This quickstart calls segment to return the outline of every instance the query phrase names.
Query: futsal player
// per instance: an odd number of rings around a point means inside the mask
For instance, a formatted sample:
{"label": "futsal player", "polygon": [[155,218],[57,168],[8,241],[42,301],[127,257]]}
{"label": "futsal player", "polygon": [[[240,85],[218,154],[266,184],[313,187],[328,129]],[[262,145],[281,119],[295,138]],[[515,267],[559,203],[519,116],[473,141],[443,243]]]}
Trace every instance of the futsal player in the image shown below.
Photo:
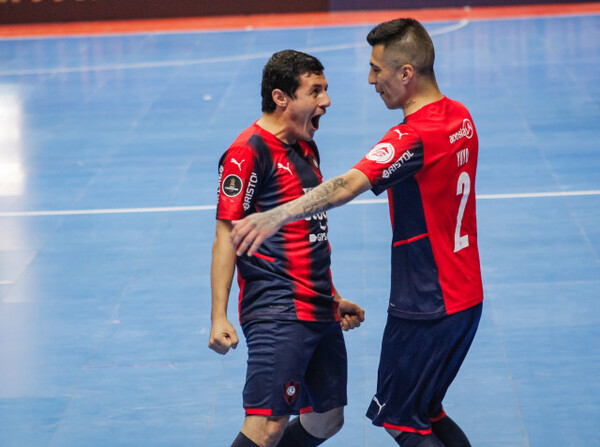
{"label": "futsal player", "polygon": [[[246,416],[243,427],[231,447],[261,446],[302,447],[317,446],[336,433],[343,425],[343,408],[346,404],[347,362],[343,331],[357,327],[364,319],[364,311],[357,305],[342,298],[333,287],[330,270],[330,248],[327,238],[327,218],[325,213],[311,214],[301,221],[284,225],[252,256],[237,256],[230,243],[231,221],[258,211],[268,210],[299,197],[322,182],[319,153],[313,137],[330,102],[322,64],[312,56],[291,49],[274,54],[264,67],[261,90],[263,115],[239,135],[219,161],[219,190],[215,241],[213,245],[211,275],[212,297],[212,323],[209,348],[224,355],[239,342],[235,329],[227,319],[227,306],[235,265],[238,271],[240,321],[248,347],[248,361],[243,400]],[[291,414],[301,415],[288,423]]]}
{"label": "futsal player", "polygon": [[404,121],[389,130],[377,144],[348,172],[325,182],[300,199],[264,213],[252,215],[234,224],[232,243],[238,254],[252,255],[280,225],[344,204],[370,188],[377,195],[387,190],[393,231],[392,248],[392,280],[387,321],[383,336],[377,390],[366,413],[375,425],[382,426],[403,447],[470,446],[462,429],[444,411],[442,402],[470,347],[481,317],[483,294],[477,240],[475,205],[475,180],[478,150],[477,134],[468,110],[461,104],[444,96],[438,87],[434,72],[434,46],[423,25],[412,19],[399,19],[377,25],[366,37],[371,47],[369,80],[389,110],[403,109]]}

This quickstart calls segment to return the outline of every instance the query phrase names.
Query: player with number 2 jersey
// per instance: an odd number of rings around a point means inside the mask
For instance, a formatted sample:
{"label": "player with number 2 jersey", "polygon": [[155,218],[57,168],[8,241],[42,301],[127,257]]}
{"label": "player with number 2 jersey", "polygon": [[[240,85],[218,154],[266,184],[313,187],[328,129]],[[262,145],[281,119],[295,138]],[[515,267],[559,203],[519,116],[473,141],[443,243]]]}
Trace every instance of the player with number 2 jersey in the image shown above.
{"label": "player with number 2 jersey", "polygon": [[392,245],[392,281],[389,308],[389,314],[405,318],[431,319],[461,311],[481,302],[483,295],[477,240],[474,191],[478,149],[478,140],[471,116],[462,104],[445,97],[407,116],[403,123],[389,130],[385,135],[354,168],[363,172],[368,178],[376,195],[387,190],[393,234]]}

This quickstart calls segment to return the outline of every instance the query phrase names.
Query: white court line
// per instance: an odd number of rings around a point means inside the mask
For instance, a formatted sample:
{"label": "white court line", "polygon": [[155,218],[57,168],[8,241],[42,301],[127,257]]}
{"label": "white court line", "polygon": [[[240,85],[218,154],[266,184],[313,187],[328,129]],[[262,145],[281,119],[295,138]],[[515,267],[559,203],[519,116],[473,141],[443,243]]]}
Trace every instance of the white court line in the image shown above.
{"label": "white court line", "polygon": [[15,217],[38,216],[57,216],[80,215],[109,214],[151,213],[164,212],[200,211],[205,210],[212,210],[216,209],[216,205],[204,205],[200,206],[161,207],[137,208],[124,208],[106,209],[84,210],[67,210],[45,211],[27,211],[5,212],[0,212],[0,217]]}
{"label": "white court line", "polygon": [[[45,69],[32,69],[0,71],[0,76],[36,75],[43,74],[59,74],[85,72],[138,69],[192,66],[213,63],[236,62],[257,59],[267,59],[272,56],[272,52],[263,52],[265,53],[244,54],[240,55],[184,60],[161,61],[127,64],[105,65],[73,67],[61,67]],[[305,48],[299,50],[310,54],[315,53],[345,50],[359,48],[369,46],[365,40],[358,43],[353,43]],[[429,35],[436,35],[448,33],[461,29],[469,24],[468,20],[464,19],[454,24],[431,31]]]}
{"label": "white court line", "polygon": [[[107,209],[85,210],[67,210],[45,211],[26,211],[0,212],[0,217],[21,217],[54,216],[89,215],[112,214],[153,213],[195,211],[216,210],[216,205],[201,205],[199,206],[159,207],[137,208],[123,208]],[[477,200],[519,199],[530,198],[564,197],[571,196],[581,196],[600,195],[600,190],[585,190],[583,191],[547,192],[531,193],[489,194],[476,196]],[[350,205],[367,205],[384,203],[388,203],[388,199],[360,199],[349,202]]]}

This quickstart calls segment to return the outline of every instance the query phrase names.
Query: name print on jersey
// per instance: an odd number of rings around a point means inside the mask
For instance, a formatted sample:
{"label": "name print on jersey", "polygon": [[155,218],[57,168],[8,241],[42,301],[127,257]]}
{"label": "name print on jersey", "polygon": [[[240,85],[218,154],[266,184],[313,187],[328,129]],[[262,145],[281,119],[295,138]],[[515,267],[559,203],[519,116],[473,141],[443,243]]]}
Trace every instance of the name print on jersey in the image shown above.
{"label": "name print on jersey", "polygon": [[457,159],[457,165],[459,168],[464,165],[469,161],[469,150],[470,149],[466,148],[461,150],[456,153]]}

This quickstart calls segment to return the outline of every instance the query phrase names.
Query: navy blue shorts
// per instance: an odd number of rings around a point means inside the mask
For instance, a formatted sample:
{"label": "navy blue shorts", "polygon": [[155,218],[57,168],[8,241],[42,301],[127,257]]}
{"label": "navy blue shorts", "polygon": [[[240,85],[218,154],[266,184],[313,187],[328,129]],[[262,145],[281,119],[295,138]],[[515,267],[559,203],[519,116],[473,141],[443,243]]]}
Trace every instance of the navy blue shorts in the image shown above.
{"label": "navy blue shorts", "polygon": [[243,393],[243,404],[247,415],[266,415],[281,416],[304,413],[313,411],[320,413],[346,405],[347,401],[346,387],[347,383],[347,358],[345,344],[339,322],[321,323],[299,321],[271,320],[251,322],[244,325],[243,329],[248,347],[248,356],[246,382]]}
{"label": "navy blue shorts", "polygon": [[384,330],[378,376],[377,392],[368,408],[367,415],[375,425],[391,429],[426,435],[431,432],[431,422],[443,414],[442,400],[465,358],[476,333],[482,310],[482,303],[466,310],[436,320],[411,320],[389,316]]}

